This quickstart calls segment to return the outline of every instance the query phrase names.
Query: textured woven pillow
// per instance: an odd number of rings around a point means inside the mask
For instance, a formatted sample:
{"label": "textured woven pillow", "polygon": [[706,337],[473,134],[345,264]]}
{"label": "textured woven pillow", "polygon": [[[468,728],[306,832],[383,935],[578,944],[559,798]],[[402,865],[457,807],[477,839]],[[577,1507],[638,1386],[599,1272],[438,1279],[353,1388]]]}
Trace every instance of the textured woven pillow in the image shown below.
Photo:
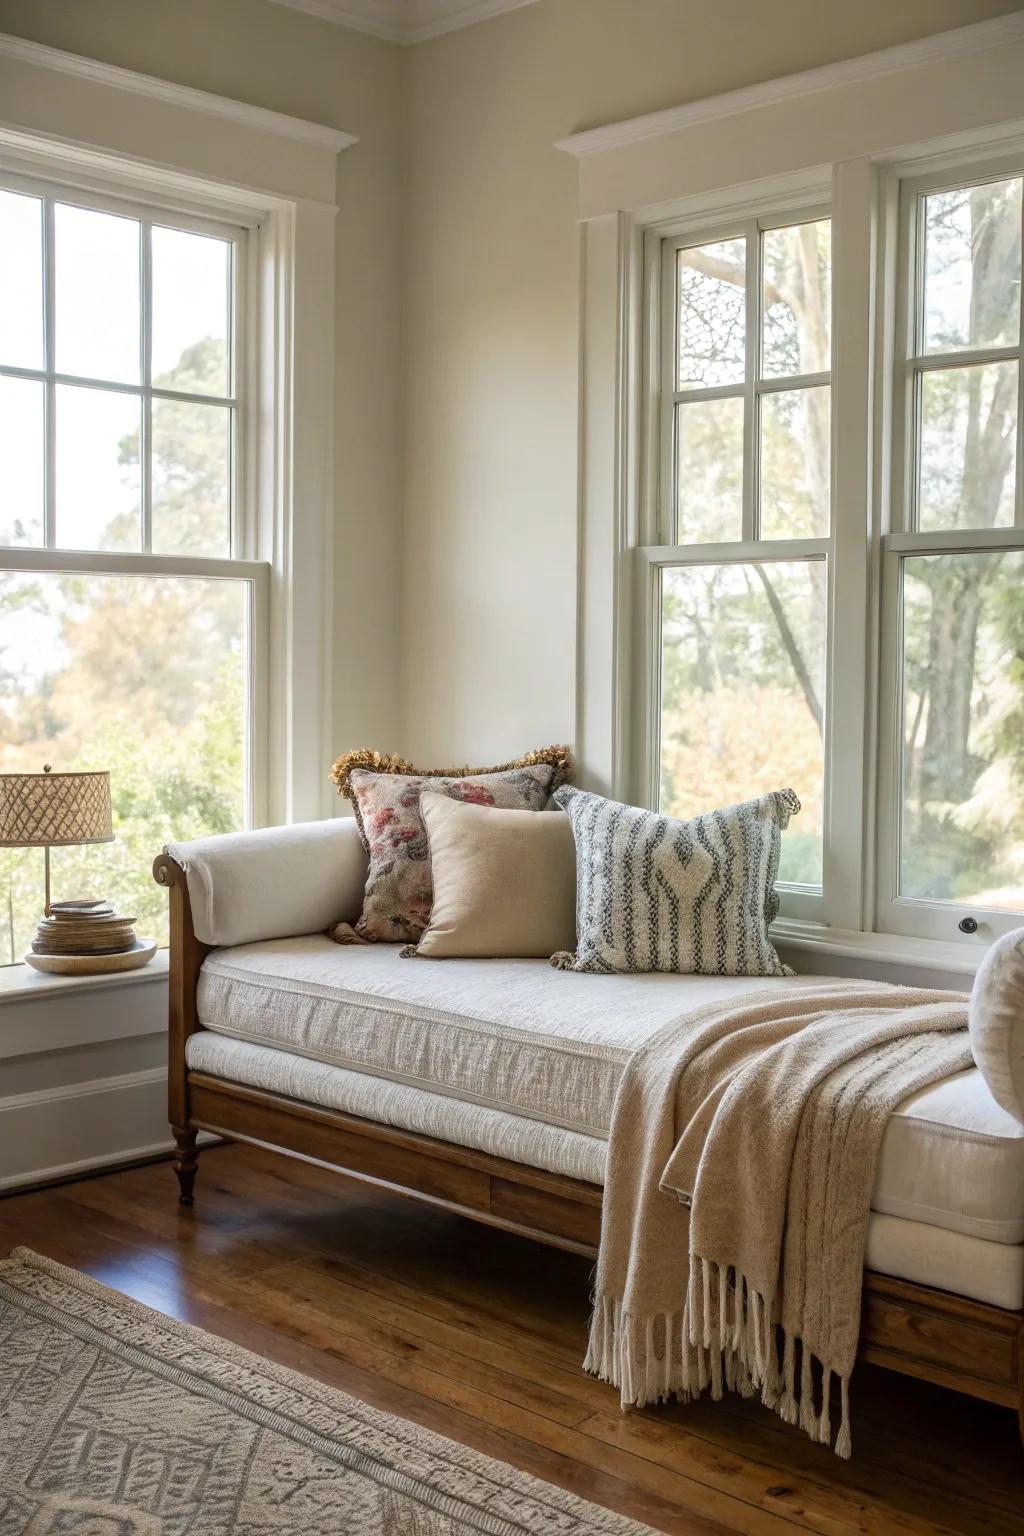
{"label": "textured woven pillow", "polygon": [[975,1060],[996,1102],[1024,1126],[1024,929],[1017,929],[1003,936],[992,945],[978,968],[969,1006],[969,1032]]}
{"label": "textured woven pillow", "polygon": [[576,872],[574,840],[568,818],[560,811],[540,813],[460,803],[444,795],[423,791],[420,806],[430,845],[433,900],[429,923],[416,948],[403,949],[402,954],[428,958],[477,957],[545,958],[575,942],[575,894]]}
{"label": "textured woven pillow", "polygon": [[468,803],[510,809],[540,811],[546,807],[550,793],[572,775],[571,753],[567,747],[552,747],[533,752],[514,762],[483,769],[420,770],[402,759],[367,750],[348,753],[336,761],[330,775],[340,794],[351,800],[370,859],[362,913],[354,927],[342,922],[328,932],[338,942],[417,942],[426,927],[433,899],[428,839],[420,812],[420,793],[425,788]]}
{"label": "textured woven pillow", "polygon": [[715,975],[781,976],[790,974],[768,938],[768,926],[779,910],[774,885],[778,869],[782,829],[801,806],[796,794],[788,789],[683,822],[566,786],[553,797],[571,817],[577,856],[577,952],[554,955],[551,963],[561,968],[595,972],[669,972]]}

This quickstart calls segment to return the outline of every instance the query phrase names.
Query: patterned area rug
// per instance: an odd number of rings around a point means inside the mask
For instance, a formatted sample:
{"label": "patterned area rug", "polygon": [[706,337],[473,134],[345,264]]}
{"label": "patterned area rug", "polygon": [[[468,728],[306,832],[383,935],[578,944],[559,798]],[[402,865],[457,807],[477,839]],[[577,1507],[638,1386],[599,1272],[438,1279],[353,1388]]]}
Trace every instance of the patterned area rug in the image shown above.
{"label": "patterned area rug", "polygon": [[272,1363],[193,1327],[173,1321],[50,1260],[19,1248],[0,1268],[0,1536],[318,1536],[654,1536],[647,1528]]}

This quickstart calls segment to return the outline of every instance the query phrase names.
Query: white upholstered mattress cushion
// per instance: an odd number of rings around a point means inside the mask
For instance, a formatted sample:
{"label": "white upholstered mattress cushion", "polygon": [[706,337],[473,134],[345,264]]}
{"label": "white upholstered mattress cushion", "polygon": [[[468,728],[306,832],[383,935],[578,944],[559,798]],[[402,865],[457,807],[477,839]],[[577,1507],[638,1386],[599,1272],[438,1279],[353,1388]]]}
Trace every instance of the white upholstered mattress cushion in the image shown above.
{"label": "white upholstered mattress cushion", "polygon": [[[188,1040],[187,1055],[191,1069],[441,1139],[592,1183],[603,1183],[607,1141],[502,1111],[330,1065],[276,1049],[201,1031]],[[870,1269],[1012,1309],[1024,1307],[1024,1246],[989,1241],[923,1222],[873,1211],[869,1221],[866,1264]]]}
{"label": "white upholstered mattress cushion", "polygon": [[786,979],[679,976],[660,974],[609,976],[559,972],[543,960],[446,960],[431,962],[401,957],[395,945],[338,946],[319,934],[216,951],[206,959],[198,982],[198,1018],[209,1029],[274,1046],[330,1063],[538,1118],[587,1134],[607,1136],[616,1089],[625,1062],[635,1048],[665,1023],[707,1003],[755,990],[795,985]]}
{"label": "white upholstered mattress cushion", "polygon": [[998,1243],[1017,1244],[1024,1242],[1024,1127],[996,1103],[979,1069],[971,1068],[908,1097],[890,1119],[884,1135],[872,1204],[876,1211],[929,1223]]}
{"label": "white upholstered mattress cushion", "polygon": [[503,1111],[311,1060],[269,1047],[245,1043],[203,1030],[189,1038],[186,1058],[191,1069],[317,1105],[475,1149],[586,1182],[603,1182],[607,1141]]}
{"label": "white upholstered mattress cushion", "polygon": [[[708,1002],[759,989],[818,984],[820,977],[785,980],[652,975],[608,976],[560,972],[537,960],[447,960],[430,963],[401,959],[395,946],[339,947],[316,935],[215,952],[208,957],[199,980],[198,1012],[207,1029],[376,1078],[383,1078],[602,1140],[607,1137],[617,1083],[630,1053],[664,1023]],[[883,1142],[872,1208],[1006,1245],[1024,1242],[1024,1128],[996,1104],[980,1073],[974,1068],[910,1097],[890,1120]]]}

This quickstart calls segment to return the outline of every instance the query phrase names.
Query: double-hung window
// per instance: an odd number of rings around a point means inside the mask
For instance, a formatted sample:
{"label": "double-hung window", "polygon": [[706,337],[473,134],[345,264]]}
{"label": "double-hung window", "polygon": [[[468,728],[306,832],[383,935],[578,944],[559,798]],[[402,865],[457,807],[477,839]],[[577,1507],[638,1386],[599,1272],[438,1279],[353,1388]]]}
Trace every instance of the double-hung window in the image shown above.
{"label": "double-hung window", "polygon": [[988,933],[1019,923],[1024,904],[1024,492],[1022,488],[1021,291],[1022,160],[971,177],[963,169],[901,183],[892,455],[892,531],[883,541],[882,749],[879,779],[878,921],[882,928],[930,937],[981,924]]}
{"label": "double-hung window", "polygon": [[[880,247],[872,275],[843,289],[842,336],[855,341],[853,371],[833,348],[832,269],[865,272],[866,231],[849,218],[834,230],[827,208],[812,207],[672,233],[652,229],[658,255],[645,266],[661,322],[647,420],[658,420],[659,446],[647,430],[648,494],[641,498],[639,568],[645,584],[637,608],[642,710],[631,766],[636,795],[679,817],[792,785],[803,804],[782,841],[782,916],[849,928],[859,911],[863,930],[923,939],[989,938],[1019,922],[1024,903],[1024,315],[1021,298],[1024,154],[983,165],[875,174]],[[833,372],[851,399],[866,400],[873,376],[875,413],[859,405],[850,420],[833,410]],[[863,499],[833,484],[836,464],[862,465]]]}
{"label": "double-hung window", "polygon": [[[249,327],[246,293],[249,229],[154,206],[107,198],[69,187],[8,177],[0,181],[0,771],[110,768],[116,842],[107,848],[67,848],[54,853],[54,897],[105,895],[138,919],[138,931],[165,939],[166,898],[150,879],[151,860],[165,840],[237,829],[250,822],[261,768],[253,751],[253,703],[264,667],[267,568],[251,555]],[[4,850],[0,864],[0,963],[16,961],[26,948],[41,905],[40,860],[33,852]]]}
{"label": "double-hung window", "polygon": [[815,910],[822,881],[827,651],[831,542],[831,230],[827,212],[811,209],[776,220],[757,220],[662,240],[662,280],[660,540],[642,549],[649,588],[644,606],[653,619],[648,742],[652,748],[642,771],[650,800],[679,818],[792,785],[804,805],[785,841],[781,875],[801,916]]}

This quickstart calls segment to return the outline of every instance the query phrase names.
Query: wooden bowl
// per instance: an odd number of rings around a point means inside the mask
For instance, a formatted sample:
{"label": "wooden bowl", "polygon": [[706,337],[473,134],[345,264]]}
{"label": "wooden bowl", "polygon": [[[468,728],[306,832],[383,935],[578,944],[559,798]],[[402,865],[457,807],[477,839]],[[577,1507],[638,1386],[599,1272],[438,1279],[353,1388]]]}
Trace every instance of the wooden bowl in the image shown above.
{"label": "wooden bowl", "polygon": [[31,952],[25,954],[24,959],[27,964],[41,972],[59,975],[82,975],[124,972],[140,968],[148,963],[154,956],[158,947],[157,941],[148,939],[137,939],[132,949],[114,954],[39,954]]}

